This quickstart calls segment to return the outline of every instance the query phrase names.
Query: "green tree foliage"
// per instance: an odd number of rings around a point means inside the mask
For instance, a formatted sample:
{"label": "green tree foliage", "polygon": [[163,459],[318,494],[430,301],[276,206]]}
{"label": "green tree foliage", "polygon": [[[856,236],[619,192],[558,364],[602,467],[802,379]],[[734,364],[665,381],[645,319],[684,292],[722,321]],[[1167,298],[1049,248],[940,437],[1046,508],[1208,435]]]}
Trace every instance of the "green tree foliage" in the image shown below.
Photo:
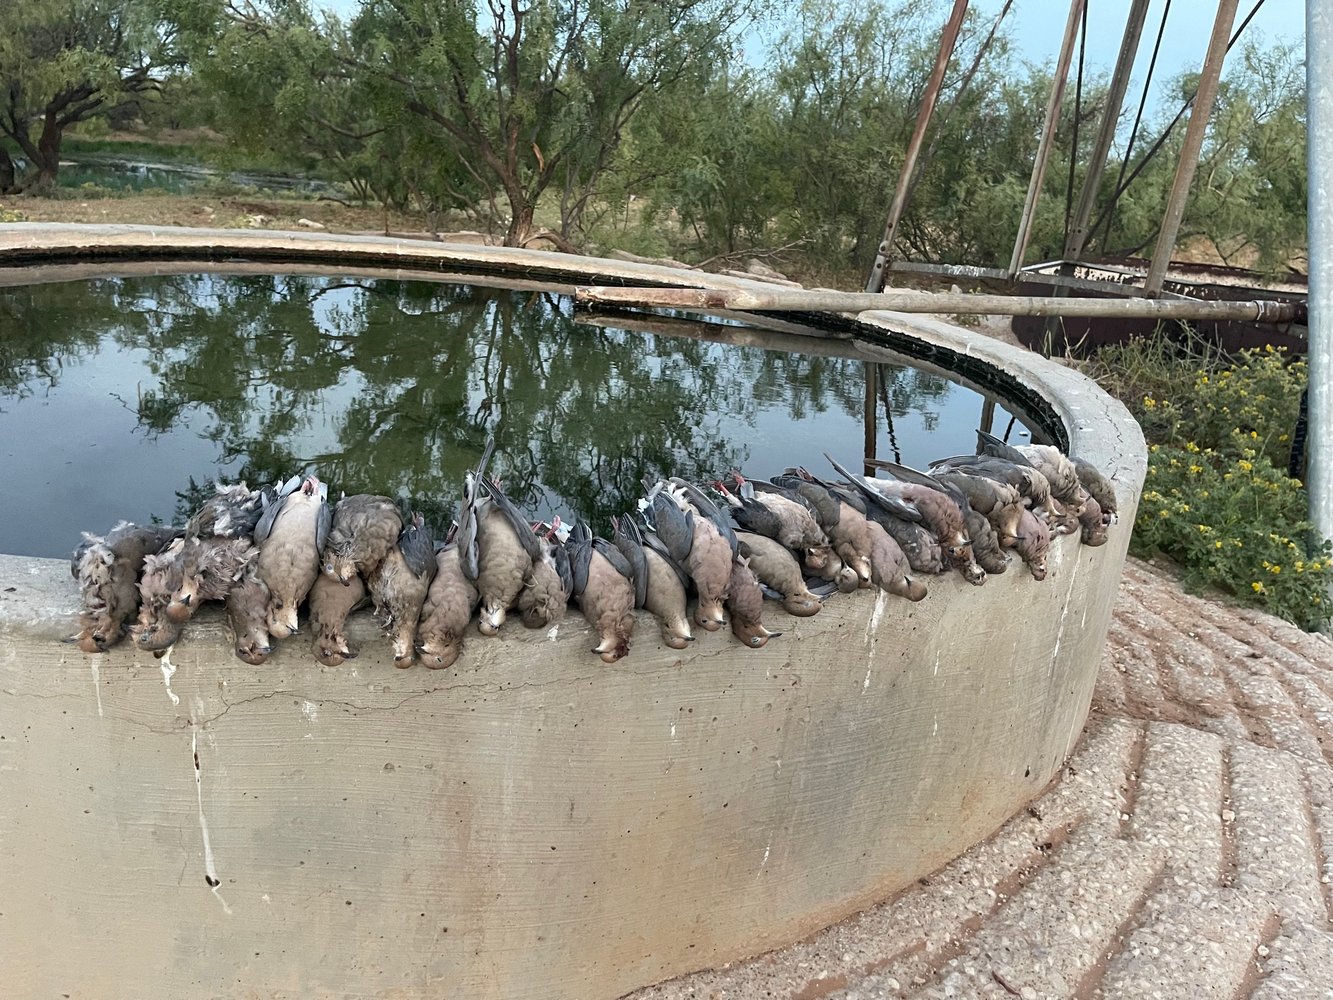
{"label": "green tree foliage", "polygon": [[[1218,96],[1177,245],[1201,239],[1224,261],[1278,272],[1304,254],[1306,227],[1305,71],[1299,48],[1288,44],[1269,46],[1253,39],[1232,55]],[[1177,126],[1169,140],[1118,204],[1112,238],[1105,245],[1110,251],[1139,252],[1156,240],[1162,207],[1173,176],[1184,126]],[[1172,96],[1171,114],[1194,93],[1198,78],[1189,74],[1178,81]]]}
{"label": "green tree foliage", "polygon": [[[740,29],[755,22],[764,1],[682,0],[646,4],[639,0],[366,0],[349,22],[313,13],[310,0],[184,0],[173,7],[192,44],[192,71],[202,93],[213,95],[220,131],[251,152],[286,156],[349,184],[353,196],[424,212],[432,226],[444,211],[463,212],[517,246],[543,234],[562,246],[625,247],[698,259],[799,245],[807,275],[849,283],[870,264],[923,94],[948,4],[894,0],[807,2],[784,15],[767,50],[739,45]],[[1051,85],[1050,65],[1019,62],[1003,30],[990,42],[991,21],[973,13],[964,23],[897,233],[894,257],[1003,266],[1010,256]],[[1224,259],[1276,268],[1300,256],[1305,238],[1304,82],[1298,52],[1255,42],[1232,54],[1180,241],[1212,246]],[[1058,258],[1065,244],[1071,165],[1077,191],[1107,98],[1105,78],[1089,75],[1078,101],[1068,87],[1029,243],[1028,260]],[[1111,229],[1094,228],[1089,253],[1141,253],[1155,240],[1183,130],[1178,127],[1117,202]],[[1109,203],[1120,167],[1115,151],[1101,182],[1100,207]],[[1135,160],[1167,123],[1165,115],[1140,131]],[[1193,84],[1182,77],[1166,111],[1172,114]]]}
{"label": "green tree foliage", "polygon": [[[139,93],[156,86],[161,72],[171,65],[170,36],[161,30],[157,0],[29,0],[0,4],[0,194],[32,187],[46,189],[56,184],[63,135],[72,125],[106,113]],[[13,161],[21,156],[27,169],[18,172]]]}
{"label": "green tree foliage", "polygon": [[275,109],[273,127],[257,129],[270,141],[295,128],[305,149],[349,174],[382,199],[413,197],[425,207],[506,206],[506,244],[521,245],[537,234],[536,207],[545,196],[559,201],[559,231],[542,233],[568,246],[615,156],[627,127],[649,97],[664,95],[701,65],[723,57],[736,28],[749,20],[758,5],[717,0],[668,0],[649,4],[636,0],[489,0],[485,3],[426,0],[367,0],[349,24],[314,16],[302,0],[236,4],[199,0],[193,25],[206,55],[199,68],[226,82],[225,131],[256,141],[253,108]]}
{"label": "green tree foliage", "polygon": [[746,247],[766,245],[772,222],[790,206],[792,195],[781,155],[783,144],[772,93],[757,72],[743,69],[734,71],[724,66],[709,67],[694,85],[651,103],[635,123],[619,175],[626,192],[645,194],[646,209],[641,221],[654,227],[664,224],[693,237],[697,246],[711,252],[730,253]]}

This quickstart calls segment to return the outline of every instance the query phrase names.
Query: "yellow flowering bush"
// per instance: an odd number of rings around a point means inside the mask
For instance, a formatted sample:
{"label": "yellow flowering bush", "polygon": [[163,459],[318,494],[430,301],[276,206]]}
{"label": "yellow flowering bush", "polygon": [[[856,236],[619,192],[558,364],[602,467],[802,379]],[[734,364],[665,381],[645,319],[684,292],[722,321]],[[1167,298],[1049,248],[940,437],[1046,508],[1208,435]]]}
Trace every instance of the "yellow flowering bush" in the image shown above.
{"label": "yellow flowering bush", "polygon": [[[1130,545],[1140,555],[1165,554],[1183,565],[1187,585],[1222,589],[1242,603],[1260,607],[1313,631],[1330,621],[1329,585],[1333,582],[1333,554],[1327,541],[1313,550],[1307,543],[1314,530],[1307,520],[1307,501],[1303,485],[1274,467],[1267,457],[1250,448],[1224,453],[1208,447],[1194,451],[1163,444],[1149,454],[1149,473]],[[1249,440],[1248,435],[1237,435],[1236,441]]]}
{"label": "yellow flowering bush", "polygon": [[1244,351],[1230,360],[1197,344],[1186,350],[1159,337],[1104,349],[1087,364],[1087,371],[1126,403],[1142,426],[1150,443],[1148,474],[1131,545],[1141,555],[1161,553],[1182,564],[1188,586],[1221,588],[1242,603],[1257,606],[1314,631],[1331,621],[1329,586],[1333,579],[1333,557],[1328,540],[1316,540],[1303,484],[1285,475],[1301,394],[1308,376],[1304,360],[1289,360],[1281,350]]}

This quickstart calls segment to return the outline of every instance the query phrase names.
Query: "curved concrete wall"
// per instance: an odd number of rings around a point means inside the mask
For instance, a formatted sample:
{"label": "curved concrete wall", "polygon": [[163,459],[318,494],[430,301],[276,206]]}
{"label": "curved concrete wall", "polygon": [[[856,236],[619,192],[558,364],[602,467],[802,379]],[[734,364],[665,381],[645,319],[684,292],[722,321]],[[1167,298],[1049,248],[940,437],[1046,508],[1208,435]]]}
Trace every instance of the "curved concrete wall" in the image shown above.
{"label": "curved concrete wall", "polygon": [[[1063,422],[1073,448],[1116,477],[1122,517],[1101,549],[1057,539],[1045,583],[1014,569],[977,589],[943,576],[920,605],[863,592],[833,601],[814,619],[782,619],[787,635],[756,652],[710,634],[684,655],[663,647],[645,620],[631,656],[609,668],[587,653],[591,635],[576,614],[560,625],[560,643],[518,629],[491,641],[476,636],[452,671],[394,670],[368,619],[358,622],[364,655],[349,667],[321,668],[297,638],[257,669],[231,656],[218,615],[204,614],[165,663],[123,647],[92,657],[60,644],[78,600],[65,563],[0,556],[0,975],[8,995],[171,996],[614,997],[637,986],[782,945],[893,893],[987,835],[1043,788],[1075,744],[1085,718],[1145,468],[1143,440],[1127,412],[1077,373],[946,324],[879,313],[857,316],[852,333],[873,353],[884,329],[1019,376]],[[698,283],[712,276],[531,252],[287,234],[0,226],[0,265],[84,257],[104,262],[129,248],[224,259],[272,246],[337,266],[404,258],[448,268],[493,265],[532,275]]]}

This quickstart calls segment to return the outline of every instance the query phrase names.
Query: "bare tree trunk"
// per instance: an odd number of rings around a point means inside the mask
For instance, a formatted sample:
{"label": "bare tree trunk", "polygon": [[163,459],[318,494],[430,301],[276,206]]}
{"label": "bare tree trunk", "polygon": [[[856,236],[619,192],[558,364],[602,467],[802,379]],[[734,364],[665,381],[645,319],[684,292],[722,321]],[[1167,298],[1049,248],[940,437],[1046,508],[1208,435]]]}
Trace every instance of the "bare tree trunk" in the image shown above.
{"label": "bare tree trunk", "polygon": [[9,194],[14,192],[16,176],[12,160],[7,150],[0,148],[0,194]]}
{"label": "bare tree trunk", "polygon": [[521,193],[517,194],[510,190],[509,197],[512,214],[510,223],[504,241],[505,246],[517,247],[523,246],[533,231],[534,207]]}
{"label": "bare tree trunk", "polygon": [[37,171],[33,187],[39,191],[49,191],[56,186],[58,174],[63,131],[54,112],[48,111],[44,119],[42,131],[37,144],[37,154],[32,165]]}

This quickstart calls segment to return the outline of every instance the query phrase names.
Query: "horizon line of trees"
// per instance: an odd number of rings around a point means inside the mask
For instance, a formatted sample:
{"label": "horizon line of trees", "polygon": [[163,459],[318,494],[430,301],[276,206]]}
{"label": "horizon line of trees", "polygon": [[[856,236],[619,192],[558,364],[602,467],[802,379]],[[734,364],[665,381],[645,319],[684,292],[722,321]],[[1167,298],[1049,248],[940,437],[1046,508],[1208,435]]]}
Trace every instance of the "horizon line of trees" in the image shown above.
{"label": "horizon line of trees", "polygon": [[[421,213],[431,228],[463,216],[518,246],[544,239],[566,250],[613,248],[699,259],[786,247],[817,272],[864,271],[873,257],[938,40],[945,5],[892,0],[825,5],[807,1],[793,11],[756,0],[366,0],[346,22],[301,0],[29,0],[0,10],[0,194],[50,190],[57,182],[62,137],[81,123],[116,115],[208,124],[240,155],[273,158],[341,183],[349,199]],[[894,256],[928,261],[1003,264],[1012,246],[1051,81],[1048,69],[1019,61],[1002,29],[988,46],[990,23],[970,14],[949,69],[911,198],[898,228]],[[1277,272],[1300,264],[1305,252],[1306,184],[1303,52],[1250,39],[1231,54],[1179,241],[1203,241],[1220,259]],[[1094,77],[1066,100],[1031,239],[1029,260],[1059,257],[1068,221],[1069,191],[1076,191],[1106,102],[1106,79]],[[1183,130],[1177,128],[1120,198],[1089,244],[1090,256],[1142,253],[1155,239]],[[1193,75],[1178,78],[1135,146],[1143,150],[1193,92]],[[1099,193],[1107,206],[1122,167],[1114,151]],[[745,45],[759,28],[772,37],[761,65]]]}

